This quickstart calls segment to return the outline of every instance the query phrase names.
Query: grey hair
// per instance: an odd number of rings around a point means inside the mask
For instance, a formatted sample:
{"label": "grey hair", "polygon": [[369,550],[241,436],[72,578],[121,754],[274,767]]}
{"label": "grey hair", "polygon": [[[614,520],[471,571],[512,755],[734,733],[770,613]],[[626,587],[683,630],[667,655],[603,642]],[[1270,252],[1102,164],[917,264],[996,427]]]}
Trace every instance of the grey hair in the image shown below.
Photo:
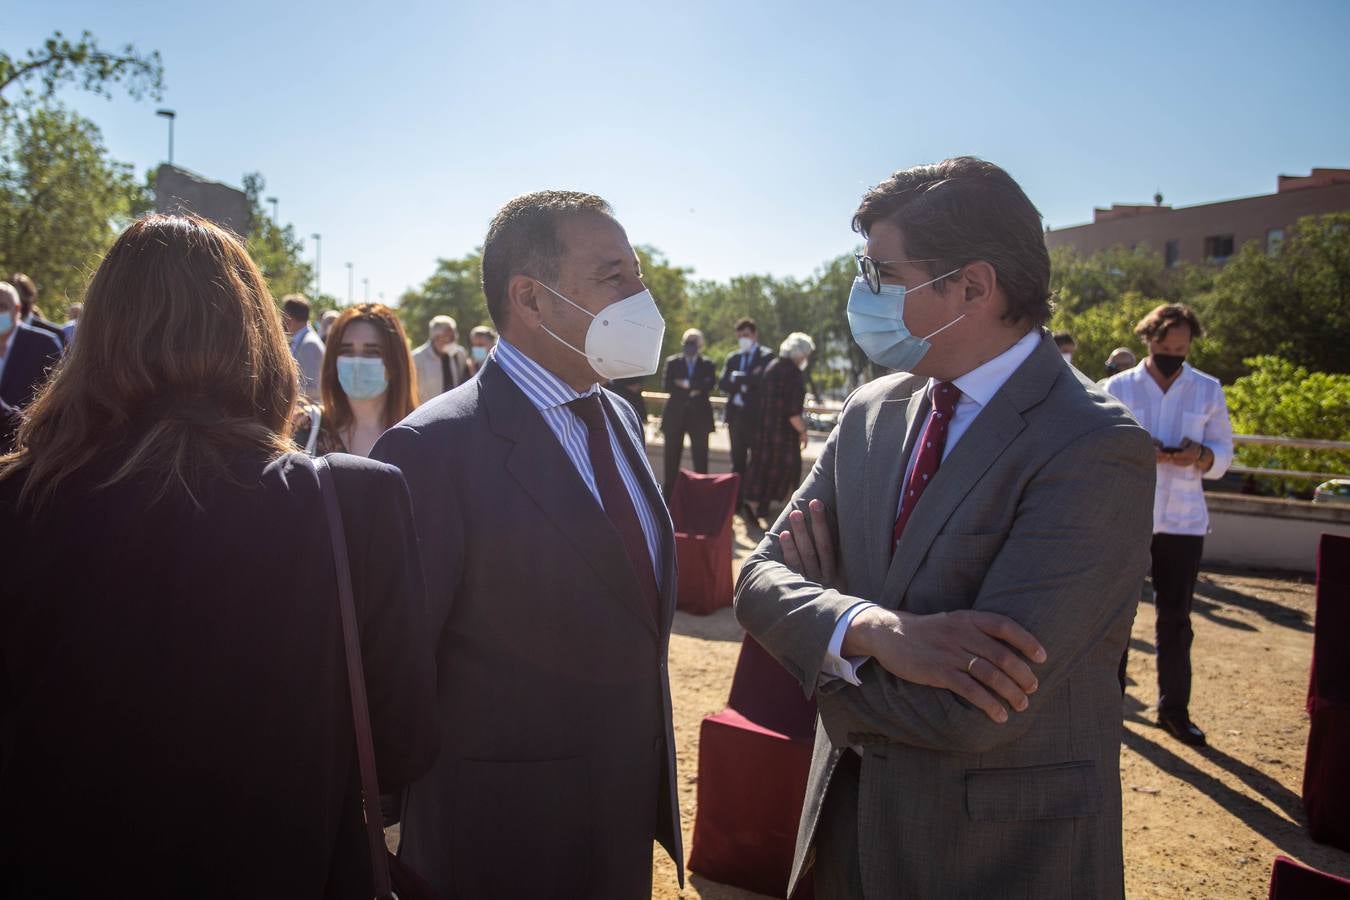
{"label": "grey hair", "polygon": [[15,286],[4,280],[0,280],[0,293],[6,293],[12,296],[15,305],[21,305],[21,298],[19,292]]}
{"label": "grey hair", "polygon": [[804,358],[809,356],[815,349],[815,344],[810,336],[801,332],[793,332],[786,337],[779,348],[780,355],[789,357]]}
{"label": "grey hair", "polygon": [[452,330],[458,333],[458,327],[455,319],[446,315],[437,315],[430,320],[429,325],[429,335],[436,335],[448,330]]}
{"label": "grey hair", "polygon": [[689,328],[684,333],[681,342],[686,343],[692,338],[696,338],[701,346],[706,343],[704,334],[698,328]]}

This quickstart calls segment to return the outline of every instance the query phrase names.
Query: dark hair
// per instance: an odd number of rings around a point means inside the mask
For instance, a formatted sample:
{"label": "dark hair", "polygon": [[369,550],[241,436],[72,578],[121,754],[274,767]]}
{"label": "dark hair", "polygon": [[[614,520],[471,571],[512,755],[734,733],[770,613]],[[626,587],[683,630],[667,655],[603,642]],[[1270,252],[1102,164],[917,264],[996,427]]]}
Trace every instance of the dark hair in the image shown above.
{"label": "dark hair", "polygon": [[311,312],[310,303],[304,295],[299,293],[285,295],[282,299],[282,312],[297,321],[308,322]]}
{"label": "dark hair", "polygon": [[743,317],[736,322],[734,326],[734,331],[738,332],[744,329],[751,329],[757,336],[758,332],[756,322],[751,318],[747,317]]}
{"label": "dark hair", "polygon": [[33,305],[38,294],[38,289],[34,281],[27,275],[23,273],[14,273],[8,281],[18,290],[22,314],[27,316]]}
{"label": "dark hair", "polygon": [[502,327],[507,311],[507,287],[511,276],[525,274],[544,282],[556,280],[560,260],[564,250],[558,232],[560,222],[566,217],[581,214],[598,214],[612,217],[612,208],[599,196],[582,192],[551,190],[531,193],[514,198],[499,211],[491,222],[482,250],[482,285],[490,315],[498,328]]}
{"label": "dark hair", "polygon": [[132,224],[111,246],[87,287],[79,337],[28,409],[14,452],[0,459],[0,479],[28,471],[19,499],[41,506],[70,475],[101,458],[115,458],[117,465],[103,487],[143,475],[159,487],[154,499],[180,492],[196,503],[199,490],[219,480],[238,481],[229,464],[233,451],[250,448],[272,458],[294,448],[287,437],[298,388],[298,369],[285,340],[264,278],[239,239],[208,221],[191,215],[151,215]]}
{"label": "dark hair", "polygon": [[1053,334],[1053,339],[1058,348],[1062,348],[1066,345],[1072,344],[1077,345],[1071,333],[1064,331],[1060,331]]}
{"label": "dark hair", "polygon": [[[1039,213],[1016,182],[1000,167],[974,157],[958,157],[897,172],[865,194],[852,220],[852,229],[866,237],[877,222],[890,220],[904,232],[905,254],[933,277],[980,259],[991,264],[1007,299],[1006,321],[1015,322],[1028,318],[1038,327],[1050,318],[1050,263]],[[933,285],[941,293],[946,289],[945,281]]]}
{"label": "dark hair", "polygon": [[1163,304],[1150,311],[1138,324],[1134,333],[1144,341],[1164,339],[1171,328],[1182,325],[1188,326],[1192,340],[1202,338],[1203,331],[1198,317],[1190,307],[1184,304]]}

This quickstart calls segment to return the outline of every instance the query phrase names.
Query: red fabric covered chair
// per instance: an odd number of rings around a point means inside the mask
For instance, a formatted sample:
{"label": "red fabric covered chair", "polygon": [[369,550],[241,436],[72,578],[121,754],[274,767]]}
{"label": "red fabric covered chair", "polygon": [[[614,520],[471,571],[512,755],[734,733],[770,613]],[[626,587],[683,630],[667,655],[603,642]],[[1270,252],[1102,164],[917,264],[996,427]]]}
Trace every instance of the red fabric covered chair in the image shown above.
{"label": "red fabric covered chair", "polygon": [[[814,701],[806,699],[798,683],[748,634],[743,641],[727,710],[704,719],[700,731],[697,813],[688,868],[712,880],[776,897],[785,897],[810,764],[816,711]],[[808,900],[813,893],[808,879],[793,897]]]}
{"label": "red fabric covered chair", "polygon": [[1319,546],[1317,574],[1315,632],[1308,705],[1310,725],[1303,786],[1303,802],[1312,838],[1350,852],[1350,736],[1350,656],[1344,650],[1350,643],[1350,538],[1324,533]]}
{"label": "red fabric covered chair", "polygon": [[1269,900],[1350,900],[1350,881],[1342,878],[1307,867],[1281,855],[1276,858],[1272,872]]}
{"label": "red fabric covered chair", "polygon": [[705,475],[680,469],[672,493],[670,507],[674,528],[679,577],[678,582],[677,609],[705,615],[732,604],[732,582],[733,518],[739,490],[740,476],[736,473]]}

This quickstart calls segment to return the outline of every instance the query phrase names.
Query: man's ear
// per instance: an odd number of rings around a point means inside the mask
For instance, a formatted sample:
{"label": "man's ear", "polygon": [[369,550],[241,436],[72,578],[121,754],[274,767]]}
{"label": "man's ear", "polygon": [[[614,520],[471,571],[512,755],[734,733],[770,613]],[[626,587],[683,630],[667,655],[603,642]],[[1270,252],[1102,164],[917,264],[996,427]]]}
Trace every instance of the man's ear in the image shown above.
{"label": "man's ear", "polygon": [[962,272],[962,279],[964,295],[963,300],[967,303],[973,303],[977,305],[986,305],[993,299],[997,286],[997,275],[993,266],[985,260],[976,260],[966,265]]}
{"label": "man's ear", "polygon": [[532,329],[537,328],[542,321],[540,302],[542,290],[531,277],[523,275],[515,275],[509,279],[507,287],[507,306],[510,311],[510,317]]}

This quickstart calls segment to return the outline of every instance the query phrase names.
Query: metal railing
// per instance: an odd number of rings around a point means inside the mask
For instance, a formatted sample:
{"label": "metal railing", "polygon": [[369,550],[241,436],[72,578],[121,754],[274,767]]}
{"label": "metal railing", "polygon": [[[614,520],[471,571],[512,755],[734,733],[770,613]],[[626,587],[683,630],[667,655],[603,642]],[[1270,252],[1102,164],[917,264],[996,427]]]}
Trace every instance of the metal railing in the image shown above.
{"label": "metal railing", "polygon": [[[1278,448],[1350,452],[1350,441],[1296,438],[1256,435],[1234,435],[1233,443]],[[1228,470],[1234,474],[1317,481],[1350,477],[1348,473],[1317,472],[1251,467],[1234,464]],[[842,411],[842,407],[832,407],[804,404],[803,413],[814,416],[836,416]],[[663,407],[670,395],[664,392],[644,391],[642,396],[648,403]],[[709,397],[712,407],[719,409],[724,408],[728,400],[724,397]],[[808,429],[818,435],[828,434],[826,430]]]}

